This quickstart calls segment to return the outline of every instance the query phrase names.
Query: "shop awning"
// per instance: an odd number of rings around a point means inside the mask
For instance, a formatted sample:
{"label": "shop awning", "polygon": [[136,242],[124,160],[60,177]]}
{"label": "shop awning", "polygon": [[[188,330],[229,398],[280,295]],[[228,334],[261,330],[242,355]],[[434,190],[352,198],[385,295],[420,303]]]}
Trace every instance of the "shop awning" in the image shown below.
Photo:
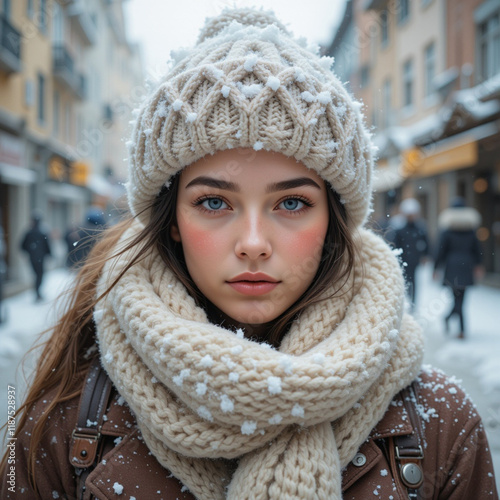
{"label": "shop awning", "polygon": [[37,175],[35,171],[26,168],[9,165],[0,163],[0,180],[8,184],[21,185],[27,185],[35,183],[37,179]]}
{"label": "shop awning", "polygon": [[498,133],[500,129],[499,122],[490,122],[472,129],[426,146],[420,148],[416,147],[408,149],[402,153],[402,163],[401,172],[404,177],[426,177],[450,171],[474,166],[478,160],[478,141]]}

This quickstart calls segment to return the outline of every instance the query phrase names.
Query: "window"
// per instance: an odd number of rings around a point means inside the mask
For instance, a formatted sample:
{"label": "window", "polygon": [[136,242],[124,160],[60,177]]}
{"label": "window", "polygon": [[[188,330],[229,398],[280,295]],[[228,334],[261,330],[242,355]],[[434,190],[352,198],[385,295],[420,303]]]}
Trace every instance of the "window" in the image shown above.
{"label": "window", "polygon": [[399,0],[398,7],[398,23],[403,23],[407,21],[409,17],[410,11],[410,0]]}
{"label": "window", "polygon": [[72,133],[71,112],[71,108],[69,103],[66,103],[65,108],[65,122],[64,126],[65,134],[65,139],[66,143],[70,143],[72,137]]}
{"label": "window", "polygon": [[392,87],[390,79],[386,79],[383,84],[382,93],[382,121],[381,125],[384,129],[391,125],[391,118],[392,110],[391,101]]}
{"label": "window", "polygon": [[2,11],[5,18],[9,19],[11,14],[11,4],[10,0],[2,0]]}
{"label": "window", "polygon": [[27,3],[27,14],[28,18],[32,19],[34,16],[34,0],[28,0]]}
{"label": "window", "polygon": [[85,138],[83,136],[84,126],[84,121],[83,117],[81,113],[80,112],[77,116],[77,122],[76,139],[77,141],[81,141]]}
{"label": "window", "polygon": [[25,85],[25,102],[26,106],[32,106],[34,103],[34,88],[33,81],[31,80],[26,80]]}
{"label": "window", "polygon": [[427,97],[434,93],[434,86],[433,82],[435,77],[436,67],[435,44],[431,43],[425,48],[424,59],[424,96]]}
{"label": "window", "polygon": [[500,10],[478,25],[478,73],[479,81],[483,81],[492,77],[500,72]]}
{"label": "window", "polygon": [[59,91],[55,90],[54,92],[53,99],[53,133],[56,137],[57,136],[59,135],[60,127],[60,95]]}
{"label": "window", "polygon": [[369,83],[370,68],[368,64],[366,64],[361,68],[360,77],[360,87],[363,88],[367,87]]}
{"label": "window", "polygon": [[53,18],[52,33],[53,41],[55,45],[62,45],[64,40],[64,16],[62,8],[56,1],[53,6]]}
{"label": "window", "polygon": [[39,17],[40,25],[40,30],[44,33],[48,32],[47,31],[47,0],[40,0],[40,13]]}
{"label": "window", "polygon": [[404,63],[403,68],[403,107],[409,107],[413,105],[413,87],[414,83],[413,66],[413,61],[410,59]]}
{"label": "window", "polygon": [[38,74],[38,91],[37,112],[37,116],[39,124],[44,124],[45,120],[45,78],[42,74]]}
{"label": "window", "polygon": [[389,15],[387,10],[383,10],[380,15],[381,40],[381,44],[383,48],[384,47],[388,45],[389,41]]}

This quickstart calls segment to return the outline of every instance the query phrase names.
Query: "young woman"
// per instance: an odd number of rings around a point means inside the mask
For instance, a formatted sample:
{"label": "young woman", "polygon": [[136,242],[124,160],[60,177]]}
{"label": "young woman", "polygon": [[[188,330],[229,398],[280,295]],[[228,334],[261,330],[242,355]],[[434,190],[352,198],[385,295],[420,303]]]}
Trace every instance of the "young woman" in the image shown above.
{"label": "young woman", "polygon": [[2,498],[250,499],[497,498],[490,455],[480,417],[462,390],[442,374],[421,367],[423,345],[421,329],[403,311],[404,285],[397,259],[382,240],[363,228],[369,209],[373,150],[359,108],[329,69],[330,62],[301,47],[272,14],[246,9],[229,10],[207,23],[196,46],[179,61],[141,107],[132,141],[128,197],[133,218],[114,228],[94,248],[79,277],[69,305],[46,346],[15,433],[14,480],[6,454],[2,476]]}

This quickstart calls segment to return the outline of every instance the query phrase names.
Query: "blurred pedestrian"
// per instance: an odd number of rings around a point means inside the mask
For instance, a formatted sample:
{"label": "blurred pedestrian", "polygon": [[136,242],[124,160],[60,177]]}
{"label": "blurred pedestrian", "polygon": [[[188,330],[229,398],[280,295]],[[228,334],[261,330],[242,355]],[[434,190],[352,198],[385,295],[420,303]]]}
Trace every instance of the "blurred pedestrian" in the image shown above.
{"label": "blurred pedestrian", "polygon": [[399,207],[397,204],[393,204],[388,208],[387,213],[383,216],[372,222],[372,229],[377,233],[381,235],[387,242],[391,243],[394,238],[394,231],[400,227],[402,227],[406,221],[404,217],[399,212]]}
{"label": "blurred pedestrian", "polygon": [[5,240],[4,231],[1,221],[1,211],[0,214],[0,324],[5,321],[5,315],[3,311],[3,283],[7,272],[6,255],[6,244]]}
{"label": "blurred pedestrian", "polygon": [[439,219],[439,225],[442,230],[439,241],[435,262],[434,279],[438,277],[438,269],[444,267],[443,285],[450,287],[454,298],[454,303],[450,312],[445,318],[445,331],[449,333],[449,321],[453,315],[457,315],[460,322],[460,330],[458,338],[465,339],[465,329],[463,307],[466,289],[474,283],[475,277],[480,278],[485,273],[482,264],[482,250],[478,239],[475,234],[475,229],[480,226],[481,219],[480,215],[474,208],[466,207],[463,198],[457,198],[452,203],[451,207],[441,213]]}
{"label": "blurred pedestrian", "polygon": [[42,297],[40,292],[40,288],[43,280],[44,270],[44,262],[46,257],[51,255],[51,251],[49,237],[42,229],[41,226],[42,217],[40,211],[34,211],[31,218],[31,227],[25,234],[22,240],[21,248],[29,255],[31,265],[35,275],[35,283],[34,287],[36,295],[36,301],[41,301]]}
{"label": "blurred pedestrian", "polygon": [[387,237],[396,249],[402,249],[401,258],[403,263],[405,276],[412,308],[414,307],[416,295],[416,282],[415,278],[417,266],[429,255],[429,246],[427,229],[425,224],[420,215],[421,211],[420,203],[415,198],[407,198],[401,202],[399,209],[400,214],[399,217],[401,221],[395,226],[392,232],[388,233]]}
{"label": "blurred pedestrian", "polygon": [[84,263],[90,251],[101,233],[106,228],[106,223],[103,211],[98,207],[93,206],[89,208],[85,216],[83,225],[80,227],[73,226],[68,229],[65,236],[68,252],[66,261],[66,265],[71,268],[78,268]]}

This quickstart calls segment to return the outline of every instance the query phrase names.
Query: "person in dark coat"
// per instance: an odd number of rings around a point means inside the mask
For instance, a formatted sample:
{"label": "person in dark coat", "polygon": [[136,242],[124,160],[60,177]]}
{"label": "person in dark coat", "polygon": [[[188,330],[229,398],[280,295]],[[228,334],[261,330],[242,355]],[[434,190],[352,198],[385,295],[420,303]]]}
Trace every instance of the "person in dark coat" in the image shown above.
{"label": "person in dark coat", "polygon": [[417,267],[421,262],[429,253],[429,247],[427,229],[420,217],[420,204],[416,199],[412,198],[404,199],[400,206],[400,213],[405,219],[404,224],[388,232],[387,238],[393,247],[402,251],[401,257],[404,267],[404,272],[412,307],[415,303],[416,291],[415,276]]}
{"label": "person in dark coat", "polygon": [[480,215],[475,209],[465,206],[463,199],[457,199],[452,203],[452,207],[442,212],[439,219],[439,224],[442,228],[435,263],[434,279],[438,277],[438,269],[444,267],[443,284],[451,288],[454,298],[453,307],[445,319],[446,332],[449,332],[449,321],[453,315],[457,315],[460,322],[460,331],[458,337],[462,339],[465,338],[465,332],[463,306],[466,289],[474,284],[475,276],[483,275],[482,260],[482,250],[478,239],[475,234],[475,229],[480,225]]}
{"label": "person in dark coat", "polygon": [[25,234],[22,241],[21,247],[29,256],[31,265],[35,275],[35,285],[34,285],[37,301],[42,300],[40,289],[42,283],[44,272],[44,262],[46,257],[51,255],[51,251],[49,237],[41,228],[41,216],[38,212],[34,212],[32,216],[32,226]]}
{"label": "person in dark coat", "polygon": [[83,225],[79,228],[74,226],[69,228],[65,236],[68,251],[66,265],[71,268],[78,268],[83,264],[101,232],[105,229],[106,223],[103,211],[98,207],[90,207],[86,213]]}

